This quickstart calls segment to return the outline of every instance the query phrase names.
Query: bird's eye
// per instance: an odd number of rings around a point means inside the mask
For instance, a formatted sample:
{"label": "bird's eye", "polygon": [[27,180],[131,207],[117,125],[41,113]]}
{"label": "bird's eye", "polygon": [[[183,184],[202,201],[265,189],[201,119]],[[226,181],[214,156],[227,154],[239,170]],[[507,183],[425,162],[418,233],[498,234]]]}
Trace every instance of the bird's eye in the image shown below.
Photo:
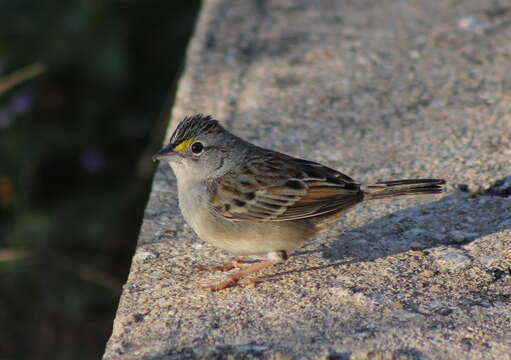
{"label": "bird's eye", "polygon": [[191,149],[194,154],[199,154],[203,151],[204,147],[202,143],[200,142],[194,142],[196,143],[192,144]]}

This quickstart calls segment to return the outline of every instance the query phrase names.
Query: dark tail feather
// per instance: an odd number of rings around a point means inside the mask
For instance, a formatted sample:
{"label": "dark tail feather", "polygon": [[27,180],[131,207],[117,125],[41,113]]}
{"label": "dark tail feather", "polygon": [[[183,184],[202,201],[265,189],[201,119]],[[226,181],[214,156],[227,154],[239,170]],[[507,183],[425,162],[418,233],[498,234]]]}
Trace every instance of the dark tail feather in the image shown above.
{"label": "dark tail feather", "polygon": [[380,182],[369,185],[362,185],[361,189],[364,195],[364,199],[379,199],[388,197],[392,197],[409,195],[432,194],[441,193],[446,182],[442,179],[412,179],[408,180],[401,180]]}

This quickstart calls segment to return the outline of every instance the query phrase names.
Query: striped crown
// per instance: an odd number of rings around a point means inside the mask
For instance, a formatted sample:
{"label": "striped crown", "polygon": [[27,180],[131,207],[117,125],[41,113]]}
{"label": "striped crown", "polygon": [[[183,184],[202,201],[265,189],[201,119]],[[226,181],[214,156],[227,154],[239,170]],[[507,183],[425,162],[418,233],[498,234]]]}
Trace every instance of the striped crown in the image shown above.
{"label": "striped crown", "polygon": [[213,119],[210,115],[197,114],[192,116],[186,117],[181,121],[175,130],[170,139],[170,143],[174,146],[178,145],[184,141],[195,138],[203,134],[221,131],[224,129],[217,120]]}

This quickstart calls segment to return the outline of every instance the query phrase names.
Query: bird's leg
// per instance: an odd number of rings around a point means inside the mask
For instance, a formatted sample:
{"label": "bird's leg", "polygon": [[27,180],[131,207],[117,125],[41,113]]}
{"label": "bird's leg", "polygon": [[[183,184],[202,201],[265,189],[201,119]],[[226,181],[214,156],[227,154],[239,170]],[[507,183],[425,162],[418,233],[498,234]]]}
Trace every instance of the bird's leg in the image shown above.
{"label": "bird's leg", "polygon": [[252,273],[256,272],[272,265],[277,262],[273,260],[265,260],[247,266],[243,269],[229,276],[224,280],[217,283],[200,284],[196,285],[201,288],[205,288],[212,291],[216,291],[224,289],[234,284],[239,282],[242,278]]}
{"label": "bird's leg", "polygon": [[285,261],[287,258],[287,253],[284,251],[276,251],[278,252],[273,252],[268,255],[268,259],[263,261],[248,265],[249,264],[244,264],[243,268],[239,271],[229,276],[224,280],[216,283],[202,284],[196,285],[200,288],[204,288],[208,289],[212,291],[219,291],[239,282],[243,278],[253,273],[273,265],[277,263]]}
{"label": "bird's leg", "polygon": [[239,268],[240,269],[250,265],[244,264],[243,263],[243,262],[246,258],[242,256],[239,256],[234,258],[229,262],[219,265],[206,265],[196,266],[195,268],[200,271],[221,271],[225,272],[231,270],[235,268]]}

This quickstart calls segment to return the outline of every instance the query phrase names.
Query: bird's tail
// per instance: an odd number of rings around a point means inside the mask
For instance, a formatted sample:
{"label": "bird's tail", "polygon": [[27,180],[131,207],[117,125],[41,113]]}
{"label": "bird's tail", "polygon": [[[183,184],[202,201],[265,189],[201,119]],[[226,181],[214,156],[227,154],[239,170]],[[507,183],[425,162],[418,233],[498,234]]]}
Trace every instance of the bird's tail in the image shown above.
{"label": "bird's tail", "polygon": [[368,185],[362,185],[361,189],[364,195],[364,200],[369,199],[379,199],[388,197],[392,197],[409,195],[432,194],[441,193],[446,182],[442,179],[409,179],[405,180],[386,181]]}

